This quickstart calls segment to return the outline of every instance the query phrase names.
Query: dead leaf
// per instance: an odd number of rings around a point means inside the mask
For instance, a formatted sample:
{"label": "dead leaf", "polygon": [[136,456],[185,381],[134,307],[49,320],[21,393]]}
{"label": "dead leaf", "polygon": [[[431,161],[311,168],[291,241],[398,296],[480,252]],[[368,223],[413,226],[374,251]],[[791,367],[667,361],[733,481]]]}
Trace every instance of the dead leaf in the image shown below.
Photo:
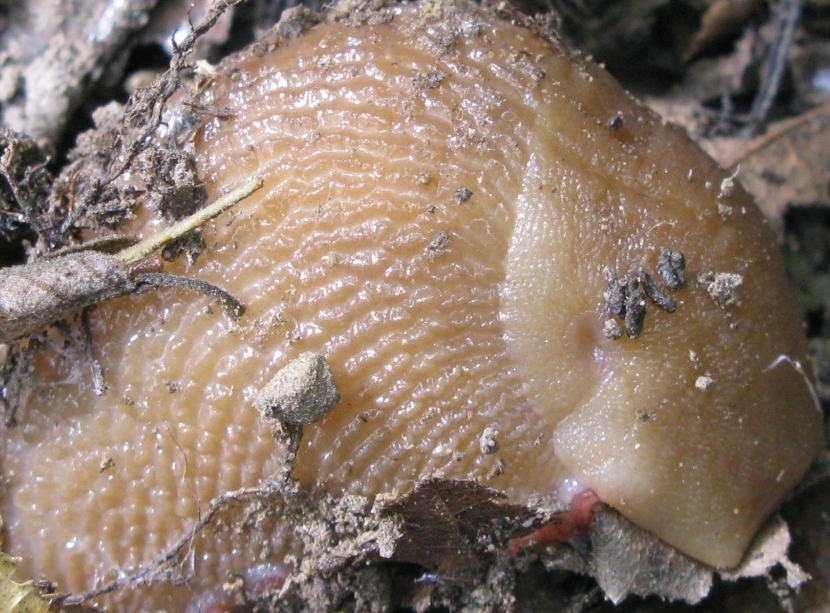
{"label": "dead leaf", "polygon": [[696,561],[661,541],[645,530],[634,525],[612,509],[606,508],[596,513],[591,524],[591,539],[593,547],[592,573],[609,599],[616,604],[630,595],[646,596],[656,594],[667,600],[681,600],[694,604],[702,600],[710,591],[713,579],[711,567]]}
{"label": "dead leaf", "polygon": [[11,579],[21,559],[11,557],[0,552],[0,613],[46,613],[48,609],[48,604],[40,598],[36,589],[30,581],[20,584]]}
{"label": "dead leaf", "polygon": [[420,484],[415,491],[387,505],[382,511],[383,515],[396,515],[403,519],[400,528],[401,533],[391,559],[395,561],[416,563],[441,576],[444,580],[463,583],[475,582],[483,571],[484,565],[474,547],[477,536],[484,529],[492,530],[494,522],[503,518],[527,515],[527,509],[518,505],[502,504],[494,501],[505,498],[504,494],[472,482],[431,479]]}
{"label": "dead leaf", "polygon": [[741,578],[758,577],[766,576],[772,567],[780,564],[786,573],[786,579],[789,586],[794,589],[809,580],[810,576],[796,564],[787,558],[787,552],[791,543],[791,538],[787,524],[780,515],[775,515],[764,525],[750,547],[741,564],[733,570],[719,572],[720,576],[729,581],[736,581]]}
{"label": "dead leaf", "polygon": [[717,0],[702,14],[700,27],[691,39],[684,55],[687,60],[708,51],[731,37],[736,36],[752,16],[763,8],[763,3],[759,0]]}
{"label": "dead leaf", "polygon": [[727,571],[719,571],[695,560],[668,545],[647,531],[633,524],[613,509],[606,508],[596,513],[592,521],[590,536],[593,548],[592,573],[611,602],[618,603],[630,595],[646,596],[656,595],[666,600],[681,600],[691,604],[697,604],[710,593],[715,572],[725,581],[732,583],[747,578],[761,577],[770,580],[772,569],[779,566],[785,571],[785,585],[792,591],[809,579],[809,575],[787,557],[787,551],[791,541],[787,523],[778,515],[772,516],[756,536],[742,562],[737,568]]}
{"label": "dead leaf", "polygon": [[808,109],[819,106],[830,101],[830,41],[826,38],[804,33],[800,35],[791,52],[789,66],[793,90],[793,99],[791,103],[793,108]]}
{"label": "dead leaf", "polygon": [[703,148],[726,168],[734,171],[739,170],[737,178],[753,195],[765,215],[772,223],[776,230],[782,230],[782,216],[788,206],[821,205],[830,207],[830,149],[826,145],[830,136],[830,102],[792,119],[773,124],[766,135],[747,142],[736,138],[722,138],[701,142]]}

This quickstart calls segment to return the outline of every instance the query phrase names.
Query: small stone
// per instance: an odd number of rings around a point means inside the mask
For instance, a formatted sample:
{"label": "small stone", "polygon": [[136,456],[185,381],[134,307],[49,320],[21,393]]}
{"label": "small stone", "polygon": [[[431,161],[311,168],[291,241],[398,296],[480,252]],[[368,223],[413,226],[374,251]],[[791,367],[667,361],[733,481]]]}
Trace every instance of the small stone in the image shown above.
{"label": "small stone", "polygon": [[623,326],[614,318],[607,318],[603,325],[603,333],[605,337],[611,340],[617,340],[622,337],[624,330]]}
{"label": "small stone", "polygon": [[641,269],[639,275],[639,279],[647,295],[655,305],[668,313],[673,313],[677,307],[676,301],[672,298],[664,293],[654,282],[648,273]]}
{"label": "small stone", "polygon": [[323,356],[310,352],[305,352],[281,369],[263,388],[255,400],[254,405],[266,420],[276,419],[284,423],[295,425],[306,425],[315,422],[334,408],[340,399],[340,395],[334,383],[331,371]]}
{"label": "small stone", "polygon": [[487,455],[496,453],[499,450],[500,446],[497,440],[499,432],[491,427],[486,427],[483,432],[480,438],[480,449],[481,453]]}
{"label": "small stone", "polygon": [[617,131],[623,127],[624,121],[622,114],[617,114],[611,118],[607,123],[608,128],[613,132]]}
{"label": "small stone", "polygon": [[449,239],[449,234],[445,231],[439,231],[433,239],[428,246],[428,250],[433,252],[438,251],[444,248],[447,244]]}
{"label": "small stone", "polygon": [[456,192],[456,198],[459,203],[467,202],[472,196],[473,192],[466,187],[461,186]]}
{"label": "small stone", "polygon": [[743,277],[741,274],[724,272],[718,273],[709,272],[698,277],[698,282],[704,285],[709,293],[718,305],[726,306],[739,304],[738,291],[743,282]]}
{"label": "small stone", "polygon": [[704,391],[710,388],[714,384],[714,380],[711,377],[704,375],[698,377],[695,383],[695,387],[700,390]]}
{"label": "small stone", "polygon": [[625,331],[631,339],[637,339],[640,335],[642,331],[646,314],[646,293],[637,280],[632,280],[626,285],[625,310],[624,323],[625,327]]}
{"label": "small stone", "polygon": [[616,277],[610,274],[610,272],[606,272],[607,280],[607,288],[604,295],[608,311],[613,314],[623,316],[625,311],[625,295],[626,282],[621,283]]}
{"label": "small stone", "polygon": [[494,478],[500,476],[505,473],[506,467],[506,462],[501,458],[497,458],[494,465],[489,472],[487,476],[488,479]]}

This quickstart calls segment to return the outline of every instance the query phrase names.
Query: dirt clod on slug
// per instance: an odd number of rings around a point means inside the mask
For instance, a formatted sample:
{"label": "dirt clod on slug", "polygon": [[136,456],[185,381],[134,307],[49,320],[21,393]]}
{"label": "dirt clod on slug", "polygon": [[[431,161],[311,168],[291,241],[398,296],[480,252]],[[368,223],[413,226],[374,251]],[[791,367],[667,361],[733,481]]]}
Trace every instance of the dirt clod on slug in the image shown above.
{"label": "dirt clod on slug", "polygon": [[254,404],[265,420],[270,423],[275,420],[295,425],[306,425],[314,422],[333,409],[340,400],[340,395],[335,385],[331,371],[323,356],[307,352],[293,360],[276,374],[260,393]]}
{"label": "dirt clod on slug", "polygon": [[739,293],[740,288],[743,283],[743,276],[737,273],[723,272],[708,272],[699,276],[697,281],[704,286],[716,303],[721,306],[727,306],[736,305],[740,304]]}

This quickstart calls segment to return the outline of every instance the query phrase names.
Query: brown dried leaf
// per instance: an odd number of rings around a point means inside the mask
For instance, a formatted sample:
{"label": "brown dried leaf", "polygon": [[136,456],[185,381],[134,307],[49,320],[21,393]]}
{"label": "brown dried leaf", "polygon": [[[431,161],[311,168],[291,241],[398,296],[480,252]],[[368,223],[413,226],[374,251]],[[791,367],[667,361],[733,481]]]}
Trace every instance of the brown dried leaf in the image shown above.
{"label": "brown dried leaf", "polygon": [[[626,519],[612,508],[604,508],[593,516],[590,533],[591,549],[586,552],[564,544],[545,551],[525,551],[521,557],[520,568],[538,558],[549,571],[568,571],[591,576],[597,581],[609,600],[618,604],[630,596],[658,596],[662,599],[696,604],[710,594],[716,569],[692,559]],[[386,505],[381,515],[394,514],[400,521],[400,533],[391,560],[419,564],[446,581],[469,584],[479,581],[490,563],[475,547],[477,535],[494,529],[493,521],[499,518],[536,516],[532,509],[495,502],[503,495],[474,483],[433,479],[423,483],[413,492]],[[793,590],[807,579],[806,573],[786,556],[790,540],[787,524],[776,515],[764,527],[754,541],[743,563],[737,569],[717,573],[728,583],[756,576],[770,580],[771,569],[779,566],[785,570],[785,586]]]}
{"label": "brown dried leaf", "polygon": [[830,206],[830,149],[826,145],[830,136],[830,102],[799,116],[773,125],[765,135],[748,142],[733,138],[723,138],[701,143],[708,152],[726,168],[739,171],[737,178],[754,196],[760,208],[777,229],[781,228],[783,214],[788,206],[815,205]]}
{"label": "brown dried leaf", "polygon": [[484,566],[473,546],[480,531],[493,528],[493,522],[504,517],[527,515],[527,509],[518,505],[502,504],[494,501],[505,498],[504,494],[472,482],[431,479],[421,483],[415,491],[387,505],[383,510],[383,515],[396,515],[402,518],[401,533],[391,559],[395,561],[416,563],[436,573],[446,580],[463,583],[474,582],[483,571]]}
{"label": "brown dried leaf", "polygon": [[764,3],[760,0],[717,0],[708,7],[701,18],[700,27],[690,40],[685,56],[688,59],[707,51],[738,33],[752,16],[763,8]]}

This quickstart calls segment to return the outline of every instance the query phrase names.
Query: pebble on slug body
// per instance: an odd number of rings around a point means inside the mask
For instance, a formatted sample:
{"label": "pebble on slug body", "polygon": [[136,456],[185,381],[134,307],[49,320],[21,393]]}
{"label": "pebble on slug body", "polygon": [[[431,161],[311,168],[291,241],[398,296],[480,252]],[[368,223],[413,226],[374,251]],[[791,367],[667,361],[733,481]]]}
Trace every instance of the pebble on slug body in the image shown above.
{"label": "pebble on slug body", "polygon": [[[409,489],[420,477],[440,471],[448,478],[478,479],[519,501],[558,490],[565,479],[574,479],[634,521],[695,558],[719,567],[735,566],[761,522],[792,491],[821,445],[821,420],[805,376],[794,366],[807,358],[799,314],[767,226],[741,186],[718,198],[725,173],[677,130],[634,102],[602,69],[576,60],[538,26],[510,24],[472,5],[432,2],[389,5],[367,20],[328,19],[295,38],[260,44],[220,65],[198,108],[230,109],[222,118],[206,120],[194,139],[198,169],[212,194],[223,193],[253,176],[263,176],[264,188],[236,207],[234,220],[202,231],[209,248],[192,267],[178,260],[164,271],[195,276],[227,289],[249,309],[239,324],[192,307],[190,297],[177,292],[128,296],[100,306],[90,316],[95,355],[104,366],[109,392],[96,398],[85,365],[56,351],[43,354],[35,366],[41,385],[22,398],[19,428],[3,431],[2,462],[6,476],[0,497],[10,553],[24,557],[32,576],[45,575],[67,591],[83,592],[116,568],[131,569],[154,560],[194,525],[201,505],[224,492],[264,481],[279,468],[279,449],[252,406],[256,393],[285,363],[307,351],[325,356],[342,397],[335,409],[304,430],[296,474],[300,479],[363,494]],[[122,611],[170,607],[244,569],[246,548],[204,543],[192,559],[194,578],[185,590],[158,585],[108,596],[107,604]],[[628,318],[611,314],[630,334],[606,337],[608,272],[626,282]],[[741,275],[738,302],[716,302],[698,274]],[[685,258],[686,287],[669,287],[660,262]],[[641,287],[640,270],[676,305],[672,313],[657,307]],[[480,453],[481,433],[488,427],[499,433],[496,453]],[[148,211],[131,231],[149,233],[157,222]],[[717,205],[725,202],[742,214],[723,219]],[[703,391],[695,383],[703,375],[717,382]],[[101,458],[112,458],[114,468],[100,473]]]}

